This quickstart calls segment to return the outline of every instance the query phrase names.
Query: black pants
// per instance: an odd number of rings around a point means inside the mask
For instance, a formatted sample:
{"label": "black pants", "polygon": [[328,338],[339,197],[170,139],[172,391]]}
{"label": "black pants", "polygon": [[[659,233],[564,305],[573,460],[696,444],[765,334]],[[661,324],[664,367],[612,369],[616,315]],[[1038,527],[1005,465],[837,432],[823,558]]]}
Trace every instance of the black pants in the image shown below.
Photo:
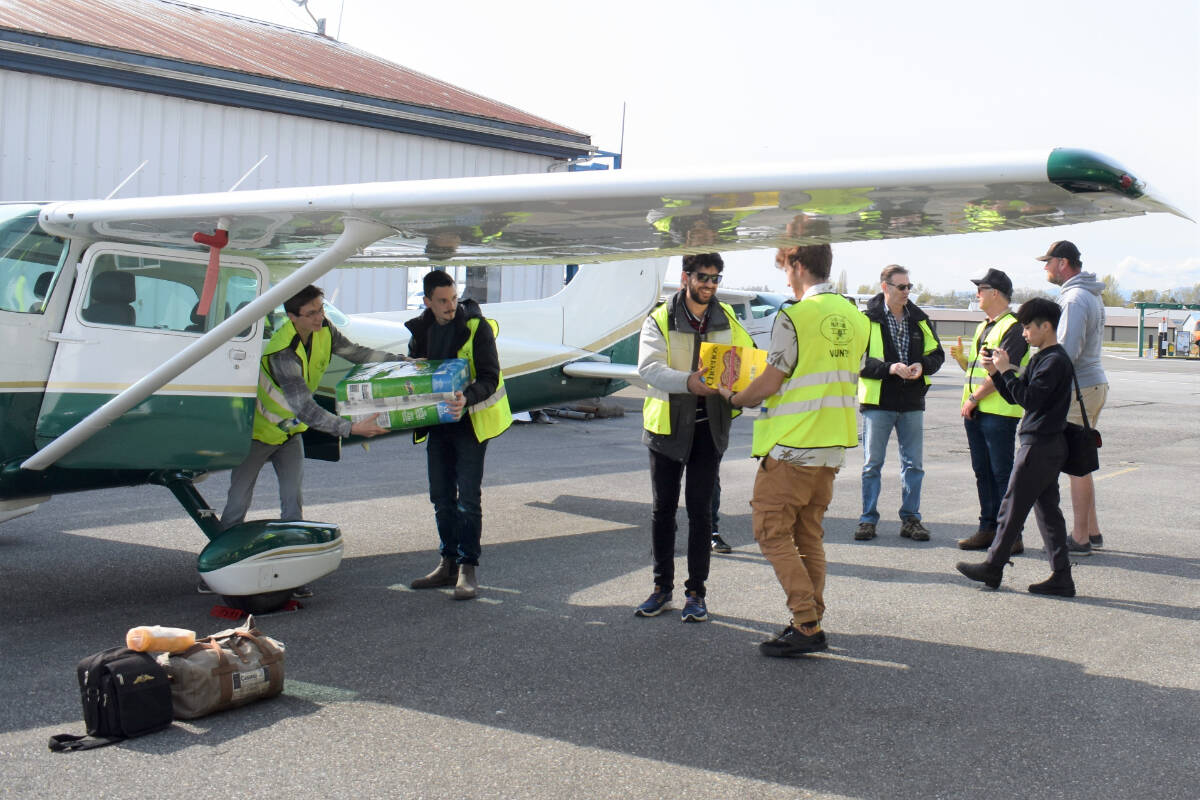
{"label": "black pants", "polygon": [[1059,475],[1067,453],[1065,437],[1061,433],[1045,436],[1022,436],[1011,476],[999,510],[998,529],[988,552],[987,563],[1001,567],[1008,561],[1013,544],[1020,535],[1030,510],[1034,510],[1051,567],[1054,571],[1069,568],[1065,521],[1060,508]]}
{"label": "black pants", "polygon": [[677,462],[652,450],[649,451],[653,501],[652,520],[652,546],[655,585],[666,591],[672,590],[674,583],[674,550],[676,534],[676,514],[683,475],[686,469],[685,501],[688,517],[688,577],[684,587],[704,598],[711,557],[710,545],[713,490],[722,454],[715,449],[707,422],[696,424],[690,453],[687,462]]}

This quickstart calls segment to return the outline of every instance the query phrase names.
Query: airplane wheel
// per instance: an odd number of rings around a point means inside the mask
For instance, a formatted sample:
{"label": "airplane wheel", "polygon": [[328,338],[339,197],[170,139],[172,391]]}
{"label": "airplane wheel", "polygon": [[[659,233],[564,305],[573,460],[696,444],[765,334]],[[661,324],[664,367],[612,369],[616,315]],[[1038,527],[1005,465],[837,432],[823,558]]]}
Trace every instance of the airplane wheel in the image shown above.
{"label": "airplane wheel", "polygon": [[293,590],[287,589],[279,591],[241,596],[222,596],[226,605],[250,614],[266,614],[280,609],[291,599]]}

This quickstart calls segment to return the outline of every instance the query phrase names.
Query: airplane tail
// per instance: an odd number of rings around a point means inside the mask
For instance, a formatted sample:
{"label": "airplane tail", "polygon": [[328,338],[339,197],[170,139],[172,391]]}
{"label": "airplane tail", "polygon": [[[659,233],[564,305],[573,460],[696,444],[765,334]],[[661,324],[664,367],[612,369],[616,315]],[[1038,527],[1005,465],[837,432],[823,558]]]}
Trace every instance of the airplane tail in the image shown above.
{"label": "airplane tail", "polygon": [[[657,303],[667,268],[668,258],[659,258],[581,266],[571,281],[559,292],[549,297],[535,300],[483,304],[484,315],[497,321],[500,327],[500,340],[561,345],[564,349],[582,351],[580,355],[600,352],[637,333],[645,317]],[[506,371],[517,364],[503,365]]]}

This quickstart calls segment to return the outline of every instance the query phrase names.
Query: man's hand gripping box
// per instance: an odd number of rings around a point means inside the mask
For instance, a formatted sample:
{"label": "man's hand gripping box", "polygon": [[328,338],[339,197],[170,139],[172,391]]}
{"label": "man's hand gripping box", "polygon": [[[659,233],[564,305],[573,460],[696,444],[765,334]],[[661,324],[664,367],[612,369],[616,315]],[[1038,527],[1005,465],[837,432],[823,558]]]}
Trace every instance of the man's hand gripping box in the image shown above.
{"label": "man's hand gripping box", "polygon": [[383,362],[358,365],[336,385],[336,413],[354,423],[377,415],[376,422],[382,427],[396,430],[424,427],[455,421],[446,402],[453,399],[455,392],[463,391],[469,383],[469,366],[466,359],[455,359],[412,362]]}
{"label": "man's hand gripping box", "polygon": [[705,370],[704,380],[707,385],[713,388],[727,388],[734,392],[743,390],[765,370],[767,354],[764,350],[748,347],[702,342],[700,346],[700,368]]}

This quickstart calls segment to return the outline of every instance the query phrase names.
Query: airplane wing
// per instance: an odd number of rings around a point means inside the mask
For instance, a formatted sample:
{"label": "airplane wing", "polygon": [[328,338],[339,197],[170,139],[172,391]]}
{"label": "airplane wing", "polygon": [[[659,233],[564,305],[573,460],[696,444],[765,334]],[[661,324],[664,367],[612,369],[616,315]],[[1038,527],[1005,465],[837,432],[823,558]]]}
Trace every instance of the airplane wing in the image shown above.
{"label": "airplane wing", "polygon": [[1046,227],[1159,212],[1187,215],[1152,193],[1146,183],[1108,157],[1082,150],[1059,148],[1051,151],[767,165],[662,171],[600,171],[393,182],[116,200],[67,202],[47,206],[39,218],[44,229],[58,235],[193,247],[192,234],[212,231],[220,218],[230,221],[228,252],[251,251],[259,259],[296,263],[317,256],[341,234],[348,217],[376,224],[388,232],[349,258],[350,263],[474,265],[587,263],[687,253]]}
{"label": "airplane wing", "polygon": [[63,202],[45,206],[38,219],[46,232],[62,236],[196,248],[192,234],[228,230],[227,252],[246,251],[276,266],[285,276],[263,294],[84,419],[22,464],[24,469],[44,469],[303,287],[337,266],[350,263],[473,265],[594,263],[688,253],[1045,227],[1163,212],[1191,218],[1151,193],[1146,183],[1107,157],[1086,151],[1062,148],[1043,152],[650,171],[582,172],[394,182],[132,199]]}

